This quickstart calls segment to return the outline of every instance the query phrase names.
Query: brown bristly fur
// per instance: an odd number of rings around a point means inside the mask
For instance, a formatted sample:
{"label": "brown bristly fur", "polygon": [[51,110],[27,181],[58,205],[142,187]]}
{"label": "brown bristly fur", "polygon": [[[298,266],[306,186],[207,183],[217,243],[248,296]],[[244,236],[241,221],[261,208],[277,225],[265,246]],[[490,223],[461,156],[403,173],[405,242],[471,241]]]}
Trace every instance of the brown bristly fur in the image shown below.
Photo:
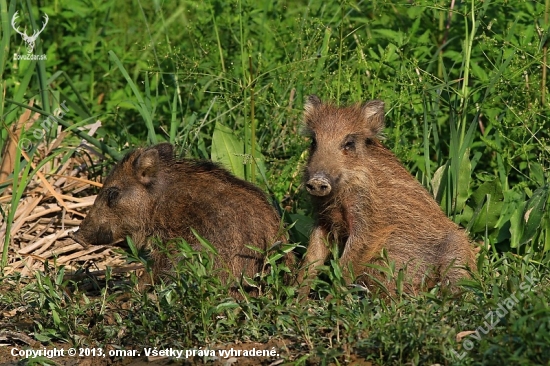
{"label": "brown bristly fur", "polygon": [[380,100],[344,107],[322,103],[317,96],[310,96],[305,106],[304,119],[307,133],[312,137],[309,161],[305,173],[305,181],[313,201],[317,217],[298,282],[302,283],[301,295],[308,295],[310,288],[309,281],[317,275],[316,266],[322,265],[330,254],[327,244],[336,243],[341,254],[340,265],[346,270],[350,263],[360,283],[372,288],[376,283],[370,276],[375,277],[393,290],[393,282],[367,264],[382,264],[381,251],[386,249],[390,261],[395,262],[396,268],[405,270],[408,286],[404,291],[412,293],[438,282],[453,285],[459,279],[467,276],[466,266],[475,271],[475,265],[473,248],[465,233],[443,213],[439,206],[424,187],[405,169],[392,152],[383,146],[379,139],[384,127],[384,104]]}
{"label": "brown bristly fur", "polygon": [[[94,205],[73,238],[82,244],[112,244],[124,239],[127,235],[131,236],[137,247],[152,250],[153,276],[161,276],[171,271],[170,259],[151,244],[150,237],[157,237],[164,242],[183,237],[196,251],[203,249],[191,230],[195,229],[200,235],[212,243],[219,253],[216,268],[227,268],[236,279],[243,273],[250,277],[262,270],[264,260],[263,255],[245,246],[254,246],[266,251],[276,242],[285,239],[280,229],[280,220],[276,211],[268,201],[266,195],[257,187],[236,177],[213,162],[174,158],[172,144],[164,143],[143,149],[138,149],[128,154],[110,173],[96,199]],[[292,263],[292,253],[286,257],[287,263]]]}

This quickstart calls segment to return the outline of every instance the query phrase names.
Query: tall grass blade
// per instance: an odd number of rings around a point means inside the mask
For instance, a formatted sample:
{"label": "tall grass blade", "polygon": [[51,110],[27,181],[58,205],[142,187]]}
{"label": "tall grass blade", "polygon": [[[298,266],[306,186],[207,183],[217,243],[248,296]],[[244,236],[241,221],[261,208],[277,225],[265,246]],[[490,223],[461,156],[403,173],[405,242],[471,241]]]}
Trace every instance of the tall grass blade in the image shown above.
{"label": "tall grass blade", "polygon": [[148,134],[148,139],[150,144],[157,144],[158,142],[155,131],[153,120],[152,112],[149,108],[141,93],[131,78],[120,60],[112,50],[108,52],[110,59],[114,62],[121,72],[123,76],[133,92],[137,100],[136,108],[144,119],[147,128]]}

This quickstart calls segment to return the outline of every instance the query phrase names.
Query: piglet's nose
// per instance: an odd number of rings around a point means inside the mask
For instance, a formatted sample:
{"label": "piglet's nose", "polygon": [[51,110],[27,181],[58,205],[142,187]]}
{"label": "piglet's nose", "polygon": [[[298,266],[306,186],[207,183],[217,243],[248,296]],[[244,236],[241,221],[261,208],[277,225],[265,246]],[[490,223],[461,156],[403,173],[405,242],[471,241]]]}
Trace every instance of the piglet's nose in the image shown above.
{"label": "piglet's nose", "polygon": [[306,184],[306,188],[308,192],[312,195],[317,196],[325,196],[330,193],[332,188],[330,182],[325,175],[315,174]]}

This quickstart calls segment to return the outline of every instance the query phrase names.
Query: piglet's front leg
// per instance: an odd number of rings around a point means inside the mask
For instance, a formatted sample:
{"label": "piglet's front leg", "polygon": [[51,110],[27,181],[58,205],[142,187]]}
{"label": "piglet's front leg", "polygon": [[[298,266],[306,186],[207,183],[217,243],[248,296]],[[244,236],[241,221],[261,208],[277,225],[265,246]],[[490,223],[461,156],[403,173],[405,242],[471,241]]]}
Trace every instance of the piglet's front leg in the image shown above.
{"label": "piglet's front leg", "polygon": [[298,282],[301,286],[299,293],[303,300],[307,298],[311,288],[311,281],[317,277],[317,271],[316,267],[323,265],[330,253],[330,251],[327,245],[327,240],[328,232],[321,226],[316,226],[311,235],[305,258],[303,262],[302,268],[298,277]]}

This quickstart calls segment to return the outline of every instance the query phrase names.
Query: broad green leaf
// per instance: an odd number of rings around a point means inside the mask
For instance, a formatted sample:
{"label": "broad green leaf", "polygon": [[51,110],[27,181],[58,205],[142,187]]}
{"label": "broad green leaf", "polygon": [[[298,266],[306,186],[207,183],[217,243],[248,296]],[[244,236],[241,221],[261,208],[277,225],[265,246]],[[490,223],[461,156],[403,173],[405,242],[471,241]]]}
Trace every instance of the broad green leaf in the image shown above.
{"label": "broad green leaf", "polygon": [[529,176],[535,181],[537,185],[544,185],[545,181],[544,172],[544,170],[540,163],[534,162],[530,162],[529,167]]}
{"label": "broad green leaf", "polygon": [[[430,31],[428,30],[426,30],[419,38],[418,36],[417,42],[421,44],[429,44],[430,38],[432,35]],[[428,48],[424,48],[427,50],[428,50]],[[417,50],[418,52],[418,47]]]}
{"label": "broad green leaf", "polygon": [[52,309],[52,317],[55,325],[58,326],[61,324],[61,320],[58,313],[55,309]]}
{"label": "broad green leaf", "polygon": [[[471,226],[467,226],[474,218],[477,219],[479,214],[479,212],[473,210],[470,206],[466,205],[461,213],[462,214],[457,215],[457,220],[455,221],[465,227],[467,227],[467,231],[471,231]],[[481,211],[481,207],[480,206],[479,211]]]}
{"label": "broad green leaf", "polygon": [[510,244],[511,248],[516,248],[520,245],[520,241],[522,237],[523,231],[523,218],[524,208],[527,202],[521,202],[516,209],[510,219],[510,235],[511,233]]}
{"label": "broad green leaf", "polygon": [[139,253],[137,248],[130,236],[127,236],[127,242],[130,250],[133,256],[137,258],[138,256],[139,258]]}
{"label": "broad green leaf", "polygon": [[504,204],[502,190],[499,180],[495,178],[494,180],[483,183],[472,195],[475,205],[480,205],[485,201],[481,210],[480,211],[472,230],[474,232],[483,232],[487,228],[492,229],[496,228],[498,222],[501,217]]}
{"label": "broad green leaf", "polygon": [[65,273],[65,267],[62,266],[59,270],[59,271],[56,277],[55,282],[58,285],[62,285]]}
{"label": "broad green leaf", "polygon": [[334,275],[336,279],[342,279],[343,277],[342,269],[341,268],[338,261],[333,259],[333,260],[330,261],[331,267],[333,270]]}
{"label": "broad green leaf", "polygon": [[387,47],[387,51],[385,55],[385,59],[387,62],[391,62],[399,58],[397,52],[399,48],[395,45],[393,43],[389,43]]}
{"label": "broad green leaf", "polygon": [[489,78],[486,73],[484,69],[482,67],[481,68],[477,62],[473,62],[470,64],[472,72],[472,76],[473,76],[485,83],[489,81]]}
{"label": "broad green leaf", "polygon": [[527,202],[523,214],[523,225],[522,236],[520,241],[520,245],[525,244],[535,236],[536,232],[539,227],[544,215],[546,203],[548,199],[550,185],[546,185],[537,189],[532,196]]}
{"label": "broad green leaf", "polygon": [[434,198],[439,204],[441,208],[444,212],[448,213],[451,206],[448,197],[450,190],[449,188],[450,184],[450,179],[449,173],[450,163],[449,159],[445,164],[437,169],[432,178],[431,182],[432,186],[432,190]]}
{"label": "broad green leaf", "polygon": [[412,6],[407,8],[407,15],[408,15],[410,19],[421,19],[420,16],[426,9],[425,7],[417,6],[418,7]]}
{"label": "broad green leaf", "polygon": [[35,332],[33,336],[35,338],[39,341],[42,342],[48,342],[53,338],[47,333],[41,333]]}
{"label": "broad green leaf", "polygon": [[211,154],[211,158],[214,162],[218,162],[235,175],[241,179],[245,179],[244,159],[243,161],[244,153],[244,145],[240,140],[233,132],[230,128],[219,123],[216,123],[212,139]]}
{"label": "broad green leaf", "polygon": [[307,243],[313,226],[314,221],[311,217],[299,214],[289,214],[289,217],[292,222],[294,222],[294,226],[292,228],[293,231],[297,233],[299,237],[298,241],[302,243]]}
{"label": "broad green leaf", "polygon": [[446,164],[439,167],[434,174],[432,179],[431,180],[431,185],[434,198],[434,199],[439,200],[441,197],[443,191],[439,190],[443,188],[441,185],[442,178],[446,169],[447,165]]}
{"label": "broad green leaf", "polygon": [[542,226],[545,233],[543,242],[545,243],[544,245],[543,252],[545,253],[548,251],[550,251],[550,220],[548,219],[544,219],[546,220],[543,220],[546,225],[542,224],[544,225]]}
{"label": "broad green leaf", "polygon": [[471,174],[471,163],[469,159],[469,149],[466,149],[460,164],[458,182],[457,193],[456,212],[461,212],[464,207],[465,203],[469,196],[469,190]]}
{"label": "broad green leaf", "polygon": [[496,227],[501,228],[505,226],[508,221],[511,221],[512,216],[513,216],[518,208],[524,203],[524,199],[525,195],[524,193],[514,189],[512,189],[503,191],[504,201],[504,206],[500,216],[496,224]]}
{"label": "broad green leaf", "polygon": [[496,177],[495,179],[483,183],[473,192],[471,196],[475,203],[478,204],[482,202],[485,198],[487,194],[491,194],[493,202],[497,200],[502,201],[504,198],[501,185],[499,181]]}

